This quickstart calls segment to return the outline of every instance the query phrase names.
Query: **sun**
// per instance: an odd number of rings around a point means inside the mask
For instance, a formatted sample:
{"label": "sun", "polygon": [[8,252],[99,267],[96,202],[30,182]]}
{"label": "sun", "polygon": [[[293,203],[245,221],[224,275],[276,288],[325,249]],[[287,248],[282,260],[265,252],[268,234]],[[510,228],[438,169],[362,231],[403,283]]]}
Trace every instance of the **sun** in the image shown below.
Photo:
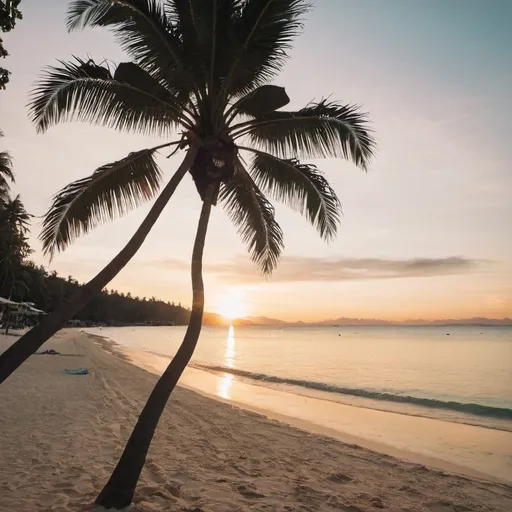
{"label": "sun", "polygon": [[247,316],[247,310],[244,298],[243,290],[236,288],[231,288],[220,296],[217,309],[218,313],[227,319],[231,320]]}

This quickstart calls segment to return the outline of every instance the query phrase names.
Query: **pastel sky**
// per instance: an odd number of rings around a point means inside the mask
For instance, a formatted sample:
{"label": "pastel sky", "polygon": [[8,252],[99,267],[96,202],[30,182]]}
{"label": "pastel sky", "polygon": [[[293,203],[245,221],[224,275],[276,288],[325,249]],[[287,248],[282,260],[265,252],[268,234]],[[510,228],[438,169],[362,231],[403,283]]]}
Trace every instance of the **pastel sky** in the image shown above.
{"label": "pastel sky", "polygon": [[[207,310],[216,311],[231,293],[241,298],[246,314],[305,321],[344,316],[381,319],[496,317],[512,316],[512,125],[512,35],[509,24],[512,17],[512,3],[508,0],[386,0],[317,0],[286,68],[276,83],[285,86],[295,108],[324,97],[362,104],[372,118],[379,149],[367,175],[348,163],[333,160],[316,162],[329,178],[343,203],[344,217],[338,238],[327,246],[300,216],[277,205],[277,215],[285,233],[286,248],[280,266],[271,279],[262,279],[252,267],[244,247],[225,213],[219,207],[213,212],[205,256]],[[24,0],[21,5],[24,18],[4,39],[11,56],[4,64],[13,72],[7,92],[0,92],[0,125],[6,135],[1,145],[15,157],[16,188],[31,213],[42,216],[55,192],[73,180],[89,175],[101,164],[119,159],[129,152],[157,144],[154,139],[72,122],[38,135],[28,119],[26,106],[30,89],[43,67],[74,55],[119,61],[127,60],[106,30],[67,34],[64,23],[67,0]],[[190,303],[189,263],[200,203],[191,179],[187,177],[137,256],[112,284],[113,288],[136,295]],[[149,205],[83,238],[49,264],[40,252],[38,219],[32,228],[33,259],[64,275],[71,274],[82,282],[94,276],[123,246],[149,209]],[[178,167],[181,158],[162,159],[160,164],[168,177]]]}

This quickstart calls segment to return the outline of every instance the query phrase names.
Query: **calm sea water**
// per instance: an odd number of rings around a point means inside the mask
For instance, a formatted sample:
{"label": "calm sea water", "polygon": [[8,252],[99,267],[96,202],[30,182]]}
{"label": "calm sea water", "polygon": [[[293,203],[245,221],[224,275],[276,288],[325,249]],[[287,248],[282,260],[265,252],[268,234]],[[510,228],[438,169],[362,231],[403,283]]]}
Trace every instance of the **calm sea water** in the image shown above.
{"label": "calm sea water", "polygon": [[[230,380],[240,380],[261,386],[277,388],[294,394],[373,409],[378,409],[512,431],[512,327],[352,327],[269,327],[204,328],[192,364],[196,368],[223,375]],[[128,348],[140,350],[162,357],[172,357],[182,340],[185,327],[124,327],[87,330],[106,337]]]}

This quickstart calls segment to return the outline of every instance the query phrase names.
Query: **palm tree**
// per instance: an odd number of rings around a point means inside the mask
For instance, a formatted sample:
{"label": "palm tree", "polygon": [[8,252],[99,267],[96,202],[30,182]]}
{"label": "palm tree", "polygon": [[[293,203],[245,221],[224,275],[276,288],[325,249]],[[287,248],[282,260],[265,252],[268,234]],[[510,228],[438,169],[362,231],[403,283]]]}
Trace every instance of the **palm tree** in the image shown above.
{"label": "palm tree", "polygon": [[14,199],[8,198],[1,201],[0,212],[0,293],[10,298],[15,292],[24,286],[24,273],[22,267],[23,263],[31,252],[28,242],[27,236],[29,228],[31,215],[27,213],[19,195],[17,195]]}
{"label": "palm tree", "polygon": [[68,11],[68,29],[73,30],[89,27],[109,27],[132,61],[113,66],[78,58],[49,69],[36,86],[31,101],[31,116],[40,132],[66,120],[81,120],[118,129],[168,138],[174,132],[180,138],[132,153],[121,160],[100,167],[89,177],[73,182],[58,193],[46,215],[41,236],[45,252],[52,255],[103,222],[119,216],[155,196],[163,178],[155,157],[158,151],[175,146],[174,152],[185,151],[185,159],[160,194],[133,238],[107,266],[67,302],[0,356],[0,383],[112,279],[136,253],[186,173],[190,173],[203,202],[192,257],[193,305],[189,325],[180,349],[156,385],[140,417],[120,461],[96,503],[118,509],[130,503],[158,420],[172,391],[191,356],[200,333],[203,309],[202,255],[211,207],[220,202],[237,228],[254,261],[265,274],[270,274],[277,264],[283,247],[283,234],[274,217],[274,208],[265,195],[284,202],[305,216],[327,241],[335,236],[341,213],[338,197],[320,171],[306,160],[321,158],[348,158],[365,171],[374,147],[365,116],[357,107],[323,99],[297,110],[283,111],[290,100],[283,88],[268,84],[282,68],[293,39],[299,33],[309,2],[305,0],[89,0],[73,0]]}
{"label": "palm tree", "polygon": [[[0,154],[0,202],[4,201],[8,199],[8,194],[10,189],[8,181],[15,182],[14,175],[12,169],[12,161],[10,156],[8,152],[2,151]],[[0,138],[3,138],[3,133],[0,129]]]}
{"label": "palm tree", "polygon": [[[26,259],[31,252],[27,237],[31,216],[27,213],[19,195],[12,200],[7,192],[4,198],[0,199],[0,295],[9,298],[23,299],[28,289],[30,275],[23,266]],[[10,325],[10,316],[8,312],[5,322],[5,333],[8,333]]]}
{"label": "palm tree", "polygon": [[[282,89],[265,85],[282,67],[292,40],[301,27],[301,18],[307,9],[306,0],[248,0],[188,1],[168,0],[164,6],[152,0],[76,0],[70,4],[68,25],[71,30],[88,26],[108,26],[135,62],[119,64],[115,70],[79,59],[49,70],[34,92],[31,107],[32,116],[40,132],[61,121],[76,119],[110,126],[118,129],[166,136],[173,130],[183,130],[181,139],[133,153],[121,160],[101,167],[90,177],[74,182],[57,194],[46,218],[42,238],[47,253],[63,249],[79,235],[153,197],[160,183],[161,173],[153,157],[158,150],[174,145],[187,151],[183,162],[162,191],[140,227],[119,254],[65,303],[0,355],[0,384],[6,378],[124,268],[140,247],[184,175],[190,171],[203,198],[208,181],[222,181],[221,199],[248,245],[255,261],[268,273],[275,266],[282,245],[281,232],[274,219],[273,208],[263,194],[261,188],[307,215],[326,239],[334,236],[338,218],[338,200],[326,181],[312,165],[298,163],[295,157],[349,157],[364,169],[372,152],[372,140],[366,128],[365,118],[356,108],[322,100],[290,113],[277,110],[288,99]],[[256,155],[248,172],[238,152],[244,139],[251,147],[244,148]],[[226,166],[215,167],[224,157]]]}
{"label": "palm tree", "polygon": [[2,210],[0,212],[2,227],[9,226],[13,229],[25,235],[28,231],[30,226],[30,219],[32,216],[27,212],[19,194],[18,195],[3,202]]}

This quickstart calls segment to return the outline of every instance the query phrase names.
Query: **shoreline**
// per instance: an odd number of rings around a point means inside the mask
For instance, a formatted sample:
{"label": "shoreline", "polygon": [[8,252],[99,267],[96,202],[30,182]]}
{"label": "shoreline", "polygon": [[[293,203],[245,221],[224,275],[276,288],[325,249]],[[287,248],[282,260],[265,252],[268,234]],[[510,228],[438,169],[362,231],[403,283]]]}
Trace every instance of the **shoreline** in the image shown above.
{"label": "shoreline", "polygon": [[[265,364],[268,374],[258,366],[251,365],[235,366],[230,362],[226,363],[226,359],[232,357],[237,337],[230,329],[224,355],[211,346],[216,335],[210,336],[210,328],[204,335],[206,339],[188,366],[215,375],[229,375],[230,379],[258,386],[280,390],[307,398],[328,401],[363,408],[427,418],[454,423],[458,423],[508,432],[512,432],[512,402],[506,398],[503,389],[497,390],[504,396],[497,400],[492,395],[489,401],[478,397],[476,393],[459,396],[446,394],[440,389],[433,394],[423,388],[406,390],[381,388],[378,380],[369,384],[356,380],[353,386],[345,379],[337,380],[337,376],[330,373],[325,379],[320,375],[302,376],[295,371],[280,371],[276,368]],[[169,361],[177,349],[174,330],[162,329],[150,329],[142,340],[148,337],[153,342],[149,344],[140,343],[143,330],[119,328],[108,328],[103,331],[99,329],[88,329],[83,332],[106,338],[119,344],[122,348],[151,354],[157,358],[165,358]],[[160,345],[170,335],[171,345],[166,348]],[[247,357],[244,353],[245,347],[242,342],[241,351],[242,357]],[[247,333],[241,337],[252,337]],[[156,372],[162,372],[160,366]],[[178,330],[178,339],[181,334]]]}
{"label": "shoreline", "polygon": [[[209,399],[230,405],[235,408],[249,411],[269,419],[274,420],[302,431],[306,434],[314,434],[328,437],[348,445],[352,445],[397,458],[397,459],[445,471],[462,476],[466,476],[489,481],[495,480],[506,485],[512,483],[512,477],[510,482],[506,480],[493,477],[483,472],[459,465],[437,458],[397,448],[383,442],[374,441],[346,433],[305,420],[260,407],[254,406],[240,401],[224,398],[212,392],[205,391],[193,385],[179,382],[178,386],[199,394]],[[149,365],[137,364],[136,358],[130,356],[130,350],[125,349],[119,344],[107,338],[98,336],[106,346],[112,345],[112,353],[126,358],[129,363],[144,369],[150,373],[160,377],[159,371]],[[346,407],[362,407],[349,405]],[[89,334],[89,336],[96,337],[97,335]],[[389,411],[378,411],[387,413]],[[393,413],[407,415],[402,413]]]}
{"label": "shoreline", "polygon": [[[306,433],[327,436],[347,444],[355,445],[403,460],[460,475],[508,484],[512,484],[512,473],[501,470],[499,475],[495,469],[487,471],[473,467],[469,463],[463,464],[421,451],[418,446],[405,448],[393,444],[384,434],[378,441],[367,432],[366,436],[359,434],[354,434],[316,422],[310,419],[289,414],[273,409],[266,404],[256,405],[244,400],[254,385],[268,393],[273,389],[254,383],[249,384],[230,379],[229,385],[244,387],[245,393],[238,393],[239,399],[219,396],[219,380],[227,377],[191,366],[185,372],[178,385],[209,398],[241,409],[250,411],[268,418],[299,429]],[[388,429],[403,426],[412,422],[424,435],[430,430],[437,430],[441,433],[448,431],[452,438],[459,434],[466,436],[482,433],[491,438],[495,446],[500,444],[501,438],[505,443],[512,438],[510,431],[466,423],[451,422],[447,420],[364,407],[364,406],[331,402],[349,416],[356,417],[355,424],[363,424],[362,419],[356,420],[361,412],[375,422],[382,421],[386,423],[392,422]],[[106,349],[118,354],[137,366],[159,377],[169,362],[170,357],[127,347],[107,337],[87,332],[83,333],[97,339]],[[314,397],[274,390],[275,395],[284,399],[301,397],[312,402],[320,400]],[[204,379],[205,373],[214,377]],[[451,459],[457,459],[456,453]],[[267,396],[270,400],[275,397]],[[159,364],[154,365],[157,359]]]}
{"label": "shoreline", "polygon": [[[198,510],[206,512],[226,512],[258,510],[296,511],[373,511],[377,509],[442,512],[466,510],[505,512],[512,509],[512,486],[438,471],[320,435],[309,433],[257,414],[179,387],[173,395],[160,422],[135,496],[133,512]],[[66,356],[33,356],[2,385],[0,396],[0,423],[3,434],[0,438],[0,510],[69,512],[88,510],[116,462],[155,380],[155,375],[131,363],[112,344],[75,331],[62,331],[42,348],[54,348]],[[81,377],[63,375],[63,367],[87,366],[91,374]],[[0,351],[15,340],[0,339]]]}
{"label": "shoreline", "polygon": [[[448,423],[455,423],[505,432],[512,432],[512,420],[502,420],[507,422],[507,426],[502,426],[498,424],[492,425],[484,423],[479,423],[470,413],[465,413],[466,417],[462,420],[458,418],[457,420],[440,416],[437,417],[427,414],[423,411],[419,412],[418,409],[427,407],[416,405],[407,404],[408,409],[415,409],[406,411],[398,409],[386,409],[376,400],[364,397],[359,399],[358,403],[352,403],[348,401],[344,401],[329,397],[330,392],[314,390],[310,395],[307,387],[305,391],[299,387],[288,384],[293,390],[293,394],[299,395],[308,398],[323,400],[335,404],[341,404],[357,408],[368,409],[382,412],[414,417],[431,419]],[[224,371],[216,370],[212,370],[199,364],[189,363],[190,367],[216,375],[227,374],[237,377],[238,375],[229,368]],[[242,376],[240,380],[248,383],[253,386],[260,386],[265,387],[265,381],[253,381]],[[371,407],[366,404],[372,402],[379,405]],[[214,398],[222,399],[217,395],[210,395]],[[323,396],[315,396],[320,392]],[[431,410],[439,410],[432,406]],[[134,360],[132,364],[137,364]],[[391,405],[396,405],[393,401]],[[502,419],[498,417],[498,422]],[[491,419],[497,419],[491,416]]]}

